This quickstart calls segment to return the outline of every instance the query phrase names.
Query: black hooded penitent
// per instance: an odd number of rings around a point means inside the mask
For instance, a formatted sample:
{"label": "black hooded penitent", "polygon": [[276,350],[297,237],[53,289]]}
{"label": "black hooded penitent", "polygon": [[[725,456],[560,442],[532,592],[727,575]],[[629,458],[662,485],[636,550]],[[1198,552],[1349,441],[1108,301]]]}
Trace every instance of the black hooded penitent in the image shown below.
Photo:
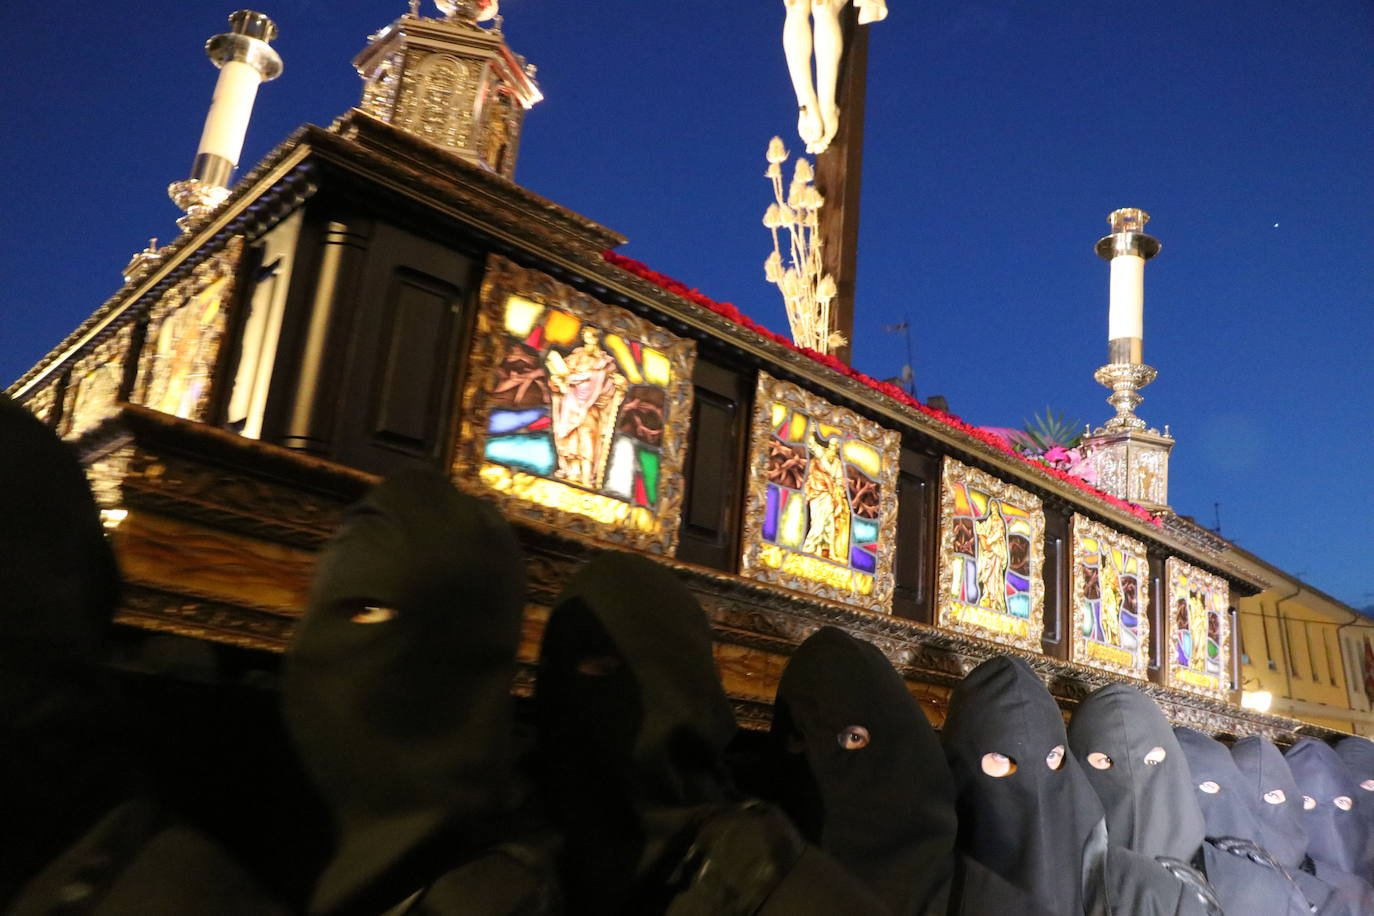
{"label": "black hooded penitent", "polygon": [[[960,913],[1044,913],[1062,916],[1084,912],[1084,884],[1093,885],[1100,858],[1095,855],[1103,816],[1101,804],[1070,754],[1060,709],[1029,665],[1017,658],[1004,656],[988,660],[973,670],[954,690],[942,737],[957,792]],[[1085,883],[1085,853],[1092,862]]]}
{"label": "black hooded penitent", "polygon": [[1366,845],[1363,860],[1363,876],[1368,880],[1374,879],[1374,741],[1362,736],[1353,736],[1339,740],[1335,746],[1336,753],[1345,764],[1356,784],[1355,806],[1366,826]]}
{"label": "black hooded penitent", "polygon": [[1197,804],[1188,766],[1169,724],[1153,701],[1128,685],[1110,684],[1095,691],[1075,709],[1068,730],[1071,747],[1105,808],[1110,842],[1153,858],[1163,856],[1191,863],[1206,835],[1203,815]]}
{"label": "black hooded penitent", "polygon": [[34,872],[74,840],[131,791],[131,771],[118,734],[119,719],[109,701],[110,687],[104,674],[106,642],[117,593],[117,573],[84,472],[74,453],[27,410],[0,394],[0,477],[7,485],[0,506],[0,736],[0,907]]}
{"label": "black hooded penitent", "polygon": [[1281,864],[1262,845],[1263,832],[1246,783],[1227,748],[1217,741],[1195,730],[1178,727],[1175,734],[1188,762],[1199,805],[1204,814],[1208,841],[1204,848],[1206,872],[1226,912],[1304,916],[1309,912],[1306,901]]}
{"label": "black hooded penitent", "polygon": [[1109,886],[1114,912],[1151,913],[1202,913],[1215,903],[1214,891],[1192,867],[1206,835],[1202,814],[1195,801],[1188,767],[1168,723],[1153,701],[1126,684],[1108,684],[1090,695],[1075,709],[1068,731],[1071,749],[1104,806],[1111,852],[1109,859]]}
{"label": "black hooded penitent", "polygon": [[543,777],[549,812],[566,837],[564,875],[570,902],[577,908],[597,899],[605,913],[660,907],[657,895],[670,877],[658,871],[674,867],[690,843],[704,808],[725,800],[724,748],[736,729],[733,714],[715,673],[708,622],[694,598],[665,568],[642,558],[610,552],[597,558],[572,580],[555,603],[543,640],[536,700]]}
{"label": "black hooded penitent", "polygon": [[1299,868],[1306,856],[1307,832],[1302,820],[1302,797],[1282,753],[1267,739],[1256,735],[1237,740],[1231,749],[1232,758],[1244,781],[1244,787],[1251,801],[1260,827],[1263,847],[1281,864],[1291,871]]}
{"label": "black hooded penitent", "polygon": [[1317,739],[1305,738],[1296,743],[1284,756],[1301,793],[1315,802],[1310,808],[1304,804],[1303,823],[1308,835],[1308,853],[1313,859],[1323,861],[1352,874],[1363,875],[1366,829],[1360,814],[1355,810],[1355,801],[1360,790],[1342,760],[1329,745]]}
{"label": "black hooded penitent", "polygon": [[1316,876],[1316,867],[1307,856],[1307,833],[1302,820],[1302,796],[1281,752],[1267,739],[1255,735],[1237,740],[1231,749],[1232,758],[1244,781],[1245,790],[1252,800],[1262,834],[1256,839],[1295,879],[1307,900],[1323,916],[1340,916],[1358,913],[1363,896],[1358,879],[1347,873],[1333,874],[1334,866],[1322,869],[1325,878]]}
{"label": "black hooded penitent", "polygon": [[771,806],[736,798],[729,784],[722,754],[735,730],[734,715],[715,672],[710,627],[697,601],[666,567],[637,556],[607,552],[588,563],[556,600],[544,635],[536,699],[543,784],[548,810],[563,836],[563,877],[569,911],[577,913],[694,916],[879,913],[882,905],[829,857],[806,845],[784,815]]}
{"label": "black hooded penitent", "polygon": [[892,914],[943,913],[952,874],[956,825],[953,784],[939,739],[902,679],[879,649],[836,628],[826,626],[810,636],[793,654],[779,684],[772,730],[774,757],[783,775],[781,804],[800,825],[806,838],[827,852],[884,900]]}
{"label": "black hooded penitent", "polygon": [[334,814],[338,839],[335,854],[317,885],[311,909],[320,912],[379,912],[412,894],[498,840],[510,811],[511,690],[524,594],[523,560],[513,532],[493,508],[457,491],[438,473],[414,470],[385,481],[349,511],[341,528],[320,557],[309,607],[289,652],[284,689],[285,714],[302,760]]}

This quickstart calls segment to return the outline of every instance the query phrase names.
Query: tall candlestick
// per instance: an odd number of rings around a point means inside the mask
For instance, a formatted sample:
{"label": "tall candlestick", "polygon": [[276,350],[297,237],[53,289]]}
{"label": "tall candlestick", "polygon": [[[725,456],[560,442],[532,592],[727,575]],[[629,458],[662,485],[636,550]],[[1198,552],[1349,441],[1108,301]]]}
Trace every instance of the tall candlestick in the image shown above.
{"label": "tall candlestick", "polygon": [[206,53],[220,71],[189,179],[171,184],[168,195],[194,219],[211,209],[225,198],[230,180],[238,163],[259,84],[280,76],[282,61],[269,42],[277,36],[276,26],[265,14],[240,9],[230,16],[231,31],[211,37],[206,45]]}
{"label": "tall candlestick", "polygon": [[1112,212],[1108,218],[1113,233],[1099,240],[1096,246],[1097,255],[1110,262],[1109,364],[1141,364],[1143,360],[1143,286],[1145,261],[1157,255],[1161,246],[1157,240],[1142,231],[1150,216],[1138,208],[1122,208]]}

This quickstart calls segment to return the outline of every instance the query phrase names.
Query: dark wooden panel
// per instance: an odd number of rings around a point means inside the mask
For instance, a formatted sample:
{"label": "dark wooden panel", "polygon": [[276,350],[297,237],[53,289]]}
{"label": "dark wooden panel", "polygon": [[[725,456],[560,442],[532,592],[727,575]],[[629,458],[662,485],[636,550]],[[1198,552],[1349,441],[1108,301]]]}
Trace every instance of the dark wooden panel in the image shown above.
{"label": "dark wooden panel", "polygon": [[338,391],[332,393],[329,406],[335,414],[330,452],[335,459],[373,473],[387,474],[405,467],[443,464],[452,431],[453,404],[456,397],[465,316],[470,313],[474,301],[475,262],[449,248],[386,224],[377,224],[355,289],[349,291],[353,315],[347,342],[346,370]]}
{"label": "dark wooden panel", "polygon": [[901,451],[897,489],[898,506],[897,525],[897,541],[894,552],[894,589],[892,607],[894,615],[926,623],[933,623],[933,608],[934,576],[939,545],[935,535],[938,512],[939,458],[904,446]]}
{"label": "dark wooden panel", "polygon": [[1048,506],[1043,510],[1046,517],[1043,572],[1044,590],[1044,607],[1042,641],[1042,652],[1052,657],[1066,660],[1069,656],[1070,640],[1068,628],[1071,624],[1070,565],[1072,561],[1069,531],[1069,519],[1063,510]]}
{"label": "dark wooden panel", "polygon": [[435,450],[434,436],[444,427],[439,412],[452,381],[447,374],[456,308],[462,296],[458,288],[402,267],[394,272],[387,305],[388,318],[383,325],[383,345],[373,435],[417,454],[429,454]]}
{"label": "dark wooden panel", "polygon": [[753,376],[699,357],[694,372],[694,403],[686,465],[686,489],[677,556],[681,559],[730,572],[737,570],[739,550],[739,520],[744,499],[742,487]]}
{"label": "dark wooden panel", "polygon": [[1151,551],[1148,555],[1150,583],[1149,617],[1150,635],[1150,651],[1149,674],[1151,682],[1162,685],[1165,681],[1165,672],[1162,664],[1165,648],[1165,585],[1165,557]]}

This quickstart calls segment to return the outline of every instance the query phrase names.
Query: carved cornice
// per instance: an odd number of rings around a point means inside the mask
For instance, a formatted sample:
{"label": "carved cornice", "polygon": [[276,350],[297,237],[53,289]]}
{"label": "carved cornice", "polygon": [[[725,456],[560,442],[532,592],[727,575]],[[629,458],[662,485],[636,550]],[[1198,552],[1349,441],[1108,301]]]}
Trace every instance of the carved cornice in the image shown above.
{"label": "carved cornice", "polygon": [[245,648],[282,652],[288,647],[294,623],[292,618],[271,612],[136,584],[125,583],[114,621],[148,630],[202,639]]}
{"label": "carved cornice", "polygon": [[120,403],[117,412],[76,442],[103,507],[141,508],[184,519],[199,521],[215,528],[310,550],[317,548],[332,533],[344,508],[363,494],[378,477],[293,451],[135,405]]}
{"label": "carved cornice", "polygon": [[437,208],[450,209],[465,222],[490,223],[533,248],[571,249],[598,258],[601,251],[624,244],[627,240],[618,233],[436,146],[354,108],[334,123],[329,133],[310,126],[306,137],[317,154]]}

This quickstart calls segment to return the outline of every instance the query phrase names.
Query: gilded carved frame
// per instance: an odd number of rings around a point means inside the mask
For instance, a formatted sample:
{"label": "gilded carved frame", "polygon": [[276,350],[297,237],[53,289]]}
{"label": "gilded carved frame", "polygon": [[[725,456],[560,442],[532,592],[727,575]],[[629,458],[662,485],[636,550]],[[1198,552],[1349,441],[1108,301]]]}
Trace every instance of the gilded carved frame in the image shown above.
{"label": "gilded carved frame", "polygon": [[[1165,600],[1163,608],[1165,642],[1162,650],[1167,686],[1229,701],[1230,653],[1229,587],[1225,580],[1172,556],[1167,559],[1165,575]],[[1185,576],[1202,590],[1216,596],[1218,627],[1218,675],[1206,674],[1206,644],[1203,645],[1203,663],[1201,672],[1178,663],[1175,644],[1180,632],[1177,619],[1177,601],[1182,600],[1187,608],[1189,596],[1181,589],[1181,581]]]}
{"label": "gilded carved frame", "polygon": [[[1148,680],[1150,652],[1149,590],[1148,558],[1146,548],[1138,541],[1075,512],[1073,517],[1071,534],[1072,652],[1071,658],[1074,662],[1140,680]],[[1086,538],[1094,538],[1099,546],[1099,556],[1111,549],[1120,551],[1124,558],[1134,558],[1137,562],[1137,578],[1136,612],[1138,623],[1139,645],[1132,660],[1130,651],[1118,645],[1110,646],[1084,635],[1084,629],[1087,622],[1088,581],[1081,562]]]}
{"label": "gilded carved frame", "polygon": [[[508,515],[585,539],[601,541],[670,556],[676,551],[684,487],[683,462],[693,402],[692,377],[696,345],[622,309],[602,302],[536,270],[523,268],[498,255],[490,255],[481,288],[477,326],[463,399],[464,409],[452,469],[455,481],[476,494],[495,500]],[[640,342],[666,355],[670,366],[661,439],[658,500],[652,512],[567,482],[550,479],[499,464],[485,457],[492,407],[488,402],[508,337],[503,328],[503,309],[513,295],[566,313],[602,331]],[[586,513],[616,510],[612,502],[625,507],[624,517],[617,522],[606,522]],[[542,504],[537,497],[558,494],[569,509]]]}
{"label": "gilded carved frame", "polygon": [[[1007,643],[1037,653],[1042,651],[1044,592],[1043,570],[1045,521],[1041,500],[1036,496],[997,478],[945,456],[941,479],[940,548],[937,593],[937,621],[940,626],[973,637]],[[1029,613],[1024,619],[1007,612],[971,604],[958,598],[954,581],[956,501],[955,486],[960,484],[971,487],[1001,502],[1007,503],[1027,514],[1030,527],[1028,573]]]}
{"label": "gilded carved frame", "polygon": [[[792,384],[759,372],[751,426],[749,478],[742,537],[741,574],[758,580],[876,613],[889,613],[894,581],[892,568],[896,537],[897,494],[896,489],[900,435]],[[814,559],[796,551],[770,544],[763,538],[764,518],[767,508],[769,442],[774,435],[770,406],[775,402],[783,404],[868,445],[878,453],[882,463],[877,482],[880,490],[877,545],[871,591],[866,595],[851,588],[824,582],[788,571],[785,560],[779,567],[766,562],[765,551],[772,549],[809,560]],[[817,559],[813,561],[838,570],[850,568]],[[851,576],[869,574],[851,570]]]}

